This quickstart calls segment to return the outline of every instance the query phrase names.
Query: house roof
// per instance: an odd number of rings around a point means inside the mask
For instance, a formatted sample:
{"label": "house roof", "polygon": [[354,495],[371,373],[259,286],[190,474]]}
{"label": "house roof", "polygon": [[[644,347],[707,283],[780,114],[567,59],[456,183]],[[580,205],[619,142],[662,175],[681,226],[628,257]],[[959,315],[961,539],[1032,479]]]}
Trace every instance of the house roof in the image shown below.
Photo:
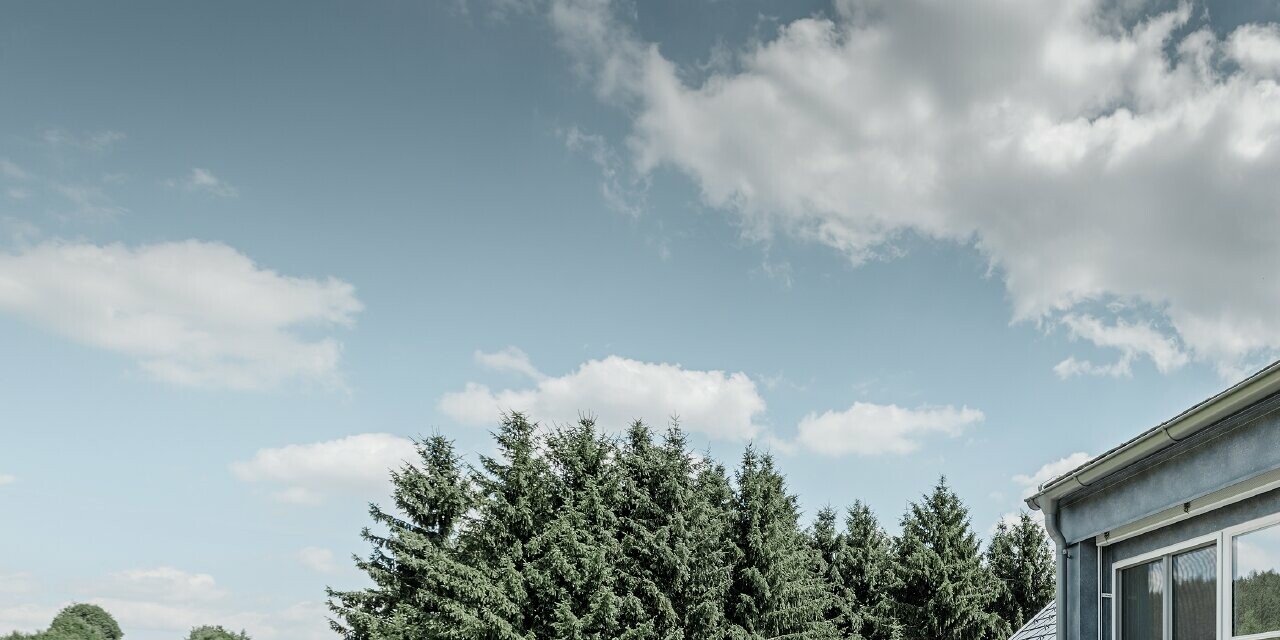
{"label": "house roof", "polygon": [[1073,493],[1145,459],[1206,428],[1264,398],[1280,392],[1280,361],[1276,361],[1229,388],[1191,407],[1174,417],[1070,471],[1041,485],[1036,493],[1025,501],[1032,509],[1040,509],[1042,499],[1049,498],[1059,500]]}
{"label": "house roof", "polygon": [[1056,602],[1051,600],[1046,606],[1020,629],[1011,636],[1009,640],[1050,640],[1056,637]]}

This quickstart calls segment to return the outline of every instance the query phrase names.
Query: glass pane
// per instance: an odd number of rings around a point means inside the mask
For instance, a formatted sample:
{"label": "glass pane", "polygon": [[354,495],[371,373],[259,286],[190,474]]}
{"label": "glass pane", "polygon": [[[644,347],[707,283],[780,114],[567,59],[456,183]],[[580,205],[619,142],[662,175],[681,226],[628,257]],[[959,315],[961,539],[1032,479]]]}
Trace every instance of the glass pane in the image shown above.
{"label": "glass pane", "polygon": [[1214,640],[1216,636],[1216,548],[1208,547],[1172,556],[1172,589],[1173,640]]}
{"label": "glass pane", "polygon": [[1163,559],[1121,570],[1121,640],[1163,640],[1163,619],[1164,563]]}
{"label": "glass pane", "polygon": [[1273,526],[1268,528],[1233,537],[1232,542],[1233,611],[1232,616],[1234,635],[1238,636],[1280,630],[1280,572],[1280,527]]}

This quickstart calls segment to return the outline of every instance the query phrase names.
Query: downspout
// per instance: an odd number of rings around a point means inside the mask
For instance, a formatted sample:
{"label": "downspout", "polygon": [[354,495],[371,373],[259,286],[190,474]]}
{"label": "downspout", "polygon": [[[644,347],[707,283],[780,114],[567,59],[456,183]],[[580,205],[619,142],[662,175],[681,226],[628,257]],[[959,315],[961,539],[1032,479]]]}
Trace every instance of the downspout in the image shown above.
{"label": "downspout", "polygon": [[1055,577],[1056,585],[1055,596],[1057,640],[1067,640],[1066,631],[1066,572],[1067,566],[1066,559],[1067,549],[1066,542],[1059,528],[1057,498],[1044,498],[1040,506],[1045,518],[1045,528],[1056,547],[1056,570]]}

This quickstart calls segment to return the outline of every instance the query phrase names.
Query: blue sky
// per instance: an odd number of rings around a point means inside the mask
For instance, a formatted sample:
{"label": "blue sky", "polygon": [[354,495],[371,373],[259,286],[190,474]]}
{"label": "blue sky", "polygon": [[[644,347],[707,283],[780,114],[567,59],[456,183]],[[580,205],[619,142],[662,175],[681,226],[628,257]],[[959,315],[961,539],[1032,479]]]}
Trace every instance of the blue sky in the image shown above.
{"label": "blue sky", "polygon": [[0,305],[0,630],[40,628],[68,600],[97,600],[117,614],[131,639],[175,638],[195,623],[246,627],[257,639],[325,637],[322,587],[360,585],[347,556],[361,552],[366,502],[384,494],[384,468],[404,456],[407,438],[441,431],[474,460],[502,408],[527,410],[548,423],[594,412],[609,429],[637,416],[659,425],[678,413],[697,447],[732,462],[749,440],[775,452],[806,512],[865,499],[892,529],[905,506],[944,473],[970,505],[978,531],[1018,508],[1027,486],[1168,417],[1275,357],[1280,347],[1279,233],[1280,39],[1276,5],[1064,2],[871,2],[479,1],[412,3],[5,3],[0,15]]}

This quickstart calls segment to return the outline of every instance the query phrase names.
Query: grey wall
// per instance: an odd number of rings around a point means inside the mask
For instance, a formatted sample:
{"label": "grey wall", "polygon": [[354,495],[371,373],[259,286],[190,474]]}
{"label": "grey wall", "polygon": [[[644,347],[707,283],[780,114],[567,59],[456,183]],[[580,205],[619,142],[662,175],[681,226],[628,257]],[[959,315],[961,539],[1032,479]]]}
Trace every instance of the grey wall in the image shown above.
{"label": "grey wall", "polygon": [[[1098,591],[1112,594],[1111,575],[1113,565],[1136,556],[1259,518],[1280,512],[1280,488],[1251,498],[1100,549],[1088,540],[1069,546],[1066,577],[1068,595],[1066,613],[1058,617],[1066,627],[1068,640],[1111,640],[1109,600],[1103,599],[1102,634],[1098,634]],[[1097,556],[1100,552],[1102,556],[1101,586],[1099,582]]]}
{"label": "grey wall", "polygon": [[1067,541],[1072,543],[1087,539],[1127,523],[1280,467],[1280,415],[1274,407],[1268,407],[1266,413],[1241,420],[1194,442],[1181,443],[1167,451],[1158,462],[1119,480],[1112,480],[1105,487],[1085,492],[1060,506],[1060,528]]}

